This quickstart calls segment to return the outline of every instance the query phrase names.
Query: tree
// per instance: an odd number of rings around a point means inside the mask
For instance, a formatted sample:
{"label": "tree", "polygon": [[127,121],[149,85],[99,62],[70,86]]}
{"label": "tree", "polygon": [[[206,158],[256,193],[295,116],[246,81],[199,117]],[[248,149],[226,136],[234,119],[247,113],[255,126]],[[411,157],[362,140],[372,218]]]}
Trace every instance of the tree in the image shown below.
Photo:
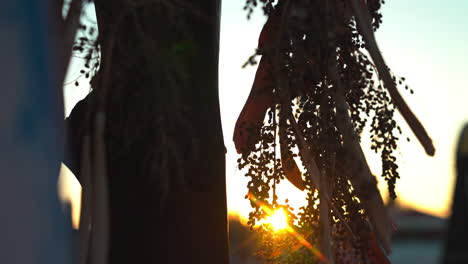
{"label": "tree", "polygon": [[[228,263],[227,228],[227,216],[225,192],[224,161],[225,148],[222,137],[217,88],[217,77],[219,38],[220,1],[153,1],[95,0],[99,37],[90,52],[101,57],[99,64],[93,63],[90,56],[85,70],[98,69],[91,82],[92,92],[74,108],[68,120],[70,155],[65,162],[80,180],[83,185],[86,207],[86,196],[93,198],[84,217],[83,221],[92,223],[89,241],[91,256],[106,262],[108,245],[109,263]],[[85,53],[90,40],[82,39],[74,49]],[[109,231],[108,244],[105,233]],[[109,212],[104,214],[107,203]],[[82,259],[87,260],[89,256],[83,255]],[[110,195],[104,196],[106,188]],[[109,226],[105,223],[108,216]]]}

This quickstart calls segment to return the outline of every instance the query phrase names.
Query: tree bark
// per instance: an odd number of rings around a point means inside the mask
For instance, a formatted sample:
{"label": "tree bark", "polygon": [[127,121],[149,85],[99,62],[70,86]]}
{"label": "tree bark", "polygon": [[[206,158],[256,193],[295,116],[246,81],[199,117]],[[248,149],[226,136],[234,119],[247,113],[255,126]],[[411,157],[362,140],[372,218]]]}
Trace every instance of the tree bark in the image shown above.
{"label": "tree bark", "polygon": [[[76,106],[68,120],[71,155],[65,162],[79,178],[80,163],[79,159],[87,113],[94,110],[98,97],[106,96],[106,131],[107,165],[110,199],[110,242],[109,263],[192,263],[217,264],[228,263],[227,216],[225,185],[225,150],[223,141],[218,98],[218,69],[220,0],[210,0],[184,1],[204,12],[206,19],[192,19],[190,26],[197,53],[187,61],[187,74],[190,85],[181,87],[176,96],[180,96],[185,108],[190,109],[190,121],[193,125],[193,132],[175,131],[176,145],[195,140],[199,146],[196,158],[181,159],[187,185],[175,182],[177,165],[172,164],[169,176],[172,183],[163,202],[159,180],[148,169],[147,149],[159,147],[147,143],[164,128],[151,126],[153,112],[164,107],[152,107],[152,104],[161,104],[161,96],[170,93],[167,83],[155,79],[161,86],[156,87],[154,74],[147,71],[148,59],[159,60],[157,56],[150,58],[138,55],[142,48],[133,16],[149,11],[144,8],[137,8],[125,16],[126,0],[95,0],[100,37],[101,63],[99,76],[93,86],[93,92]],[[171,46],[177,39],[179,28],[164,28],[156,13],[153,20],[139,21],[144,30],[159,26],[171,34],[154,36],[158,44]],[[106,71],[110,72],[107,87],[100,81]],[[109,38],[113,34],[115,48],[109,50]],[[112,52],[112,60],[106,61],[109,52]],[[133,67],[128,67],[128,60],[133,60]],[[171,113],[160,113],[171,117]]]}

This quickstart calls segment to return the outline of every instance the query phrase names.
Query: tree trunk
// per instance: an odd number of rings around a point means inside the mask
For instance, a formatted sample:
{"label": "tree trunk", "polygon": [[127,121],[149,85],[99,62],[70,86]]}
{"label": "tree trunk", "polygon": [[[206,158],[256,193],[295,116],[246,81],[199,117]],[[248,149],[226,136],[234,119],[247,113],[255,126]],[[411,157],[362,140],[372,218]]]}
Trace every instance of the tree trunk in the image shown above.
{"label": "tree trunk", "polygon": [[[169,130],[177,145],[191,153],[190,142],[197,142],[197,157],[185,157],[178,160],[182,163],[173,162],[174,157],[169,157],[169,187],[167,192],[160,186],[163,173],[153,173],[147,164],[155,161],[147,154],[159,149],[152,138],[160,135],[165,128],[154,124],[157,115],[165,116],[169,123],[178,121],[176,113],[169,113],[172,88],[167,82],[159,79],[159,73],[165,69],[160,54],[147,53],[141,57],[141,49],[160,45],[171,47],[180,39],[182,29],[162,24],[160,14],[148,14],[152,9],[144,6],[128,11],[128,1],[118,0],[95,0],[100,35],[101,67],[93,85],[93,92],[76,106],[68,120],[71,154],[66,163],[79,178],[79,159],[87,113],[94,111],[97,103],[105,95],[107,116],[106,131],[107,165],[110,199],[110,246],[109,263],[210,263],[217,264],[228,263],[227,224],[227,214],[225,188],[225,151],[222,134],[218,97],[218,69],[220,0],[201,0],[186,2],[203,12],[205,19],[194,19],[188,24],[193,36],[195,54],[183,60],[189,85],[180,87],[175,95],[189,113],[191,130]],[[158,27],[164,33],[154,36],[155,43],[141,43],[139,31],[149,32]],[[157,61],[162,68],[150,70],[150,60]],[[186,185],[176,180],[182,170]],[[166,94],[169,102],[165,106]]]}

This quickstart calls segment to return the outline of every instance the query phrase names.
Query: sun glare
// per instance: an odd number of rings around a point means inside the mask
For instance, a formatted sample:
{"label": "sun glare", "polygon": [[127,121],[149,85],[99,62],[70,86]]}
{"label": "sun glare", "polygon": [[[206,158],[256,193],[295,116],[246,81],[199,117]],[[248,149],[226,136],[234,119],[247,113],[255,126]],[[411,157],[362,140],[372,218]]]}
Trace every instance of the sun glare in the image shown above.
{"label": "sun glare", "polygon": [[288,219],[286,213],[283,209],[279,209],[275,211],[266,218],[265,217],[264,224],[271,227],[275,232],[279,232],[286,229],[288,226]]}

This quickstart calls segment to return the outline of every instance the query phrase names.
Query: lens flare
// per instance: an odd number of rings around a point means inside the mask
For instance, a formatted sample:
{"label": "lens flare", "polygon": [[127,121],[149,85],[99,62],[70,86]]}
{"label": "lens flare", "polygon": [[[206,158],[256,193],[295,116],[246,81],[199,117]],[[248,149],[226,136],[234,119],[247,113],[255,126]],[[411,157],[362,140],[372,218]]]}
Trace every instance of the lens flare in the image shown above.
{"label": "lens flare", "polygon": [[284,231],[287,229],[288,225],[288,219],[285,211],[281,208],[281,209],[276,210],[271,214],[267,217],[265,219],[264,224],[271,226],[272,229],[276,232]]}
{"label": "lens flare", "polygon": [[[283,214],[286,220],[284,221],[286,224],[283,230],[297,239],[300,245],[296,247],[296,250],[303,246],[311,251],[315,255],[319,258],[319,260],[325,263],[329,263],[322,253],[309,242],[307,238],[310,234],[305,237],[299,233],[295,231],[293,227],[288,225],[287,217],[286,212],[282,209],[272,210],[262,202],[256,198],[250,191],[247,195],[250,201],[256,204],[264,210],[269,216],[264,220],[265,222],[262,221],[262,224],[266,224],[266,220],[274,215],[276,211],[283,211]],[[282,216],[277,218],[283,218]],[[280,220],[276,222],[281,222]]]}

